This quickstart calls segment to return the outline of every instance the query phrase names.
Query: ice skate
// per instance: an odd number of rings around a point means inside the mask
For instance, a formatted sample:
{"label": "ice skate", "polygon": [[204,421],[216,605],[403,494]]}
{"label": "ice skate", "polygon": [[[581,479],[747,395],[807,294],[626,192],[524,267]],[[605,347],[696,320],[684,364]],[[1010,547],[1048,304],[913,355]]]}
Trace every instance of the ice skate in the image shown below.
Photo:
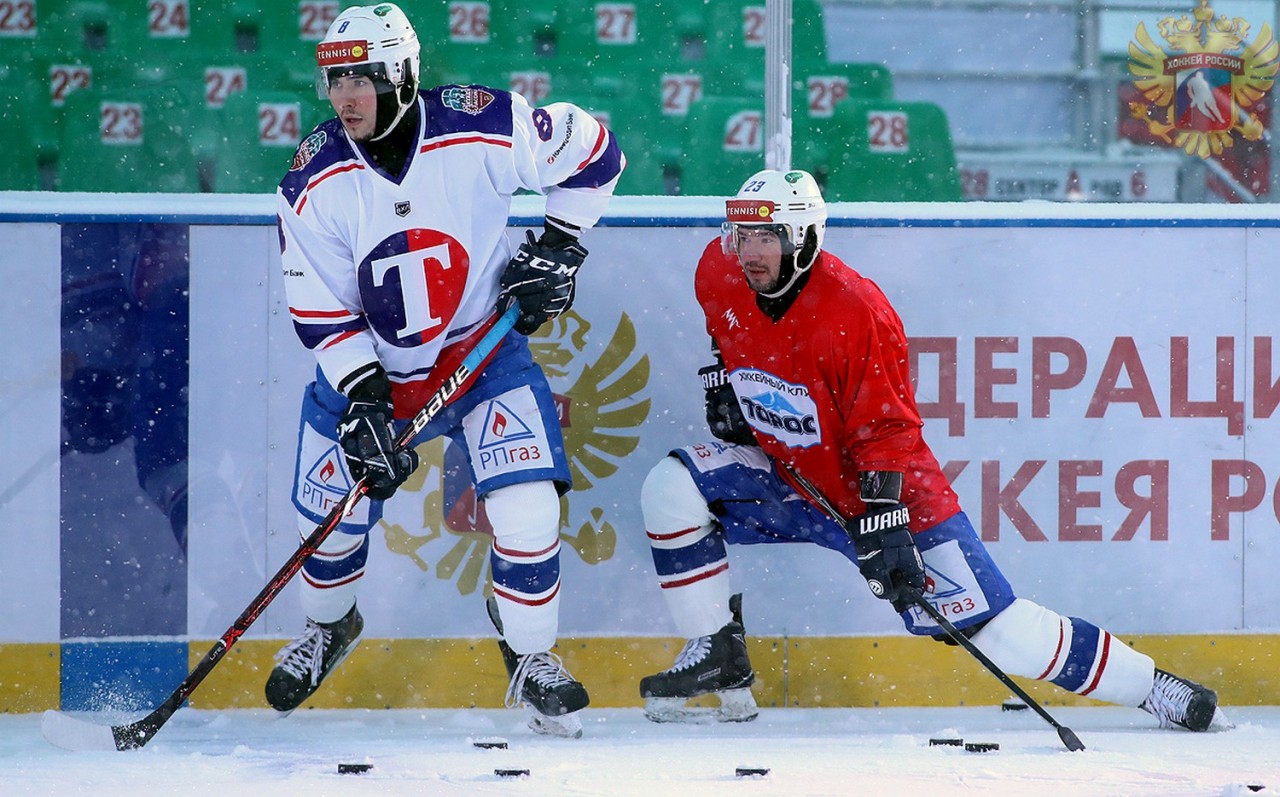
{"label": "ice skate", "polygon": [[[510,680],[504,703],[510,709],[526,703],[534,712],[528,724],[531,729],[541,734],[580,739],[582,733],[582,724],[577,712],[589,705],[589,697],[585,687],[571,676],[558,656],[549,652],[520,655],[516,653],[501,637],[498,643]],[[486,602],[490,617],[498,631],[502,634],[502,626],[495,599],[491,598]]]}
{"label": "ice skate", "polygon": [[[750,690],[755,677],[747,653],[744,630],[740,622],[734,620],[714,634],[689,640],[682,649],[672,667],[662,672],[643,678],[640,683],[640,692],[645,701],[644,711],[647,718],[655,722],[741,722],[754,720],[759,712]],[[685,706],[689,700],[702,695],[715,695],[720,701],[718,708]]]}
{"label": "ice skate", "polygon": [[1214,691],[1197,683],[1171,674],[1156,668],[1151,692],[1140,707],[1159,719],[1161,727],[1170,728],[1176,726],[1195,731],[1206,731],[1212,728],[1227,729],[1233,726],[1217,707],[1217,696]]}
{"label": "ice skate", "polygon": [[363,619],[354,604],[350,611],[342,618],[332,623],[318,623],[308,618],[306,628],[302,635],[282,648],[275,656],[277,663],[266,683],[265,694],[268,703],[277,710],[286,714],[293,711],[315,692],[328,675],[340,665],[359,643],[363,630]]}

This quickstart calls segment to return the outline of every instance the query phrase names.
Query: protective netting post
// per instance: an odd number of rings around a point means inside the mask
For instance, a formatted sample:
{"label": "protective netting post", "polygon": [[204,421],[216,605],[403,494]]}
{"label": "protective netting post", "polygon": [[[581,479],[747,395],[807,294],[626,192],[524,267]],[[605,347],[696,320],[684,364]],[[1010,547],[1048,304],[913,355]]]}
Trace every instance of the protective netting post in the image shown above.
{"label": "protective netting post", "polygon": [[766,0],[765,51],[766,70],[765,77],[765,115],[764,124],[765,168],[787,170],[791,168],[792,139],[791,106],[792,18],[792,0]]}

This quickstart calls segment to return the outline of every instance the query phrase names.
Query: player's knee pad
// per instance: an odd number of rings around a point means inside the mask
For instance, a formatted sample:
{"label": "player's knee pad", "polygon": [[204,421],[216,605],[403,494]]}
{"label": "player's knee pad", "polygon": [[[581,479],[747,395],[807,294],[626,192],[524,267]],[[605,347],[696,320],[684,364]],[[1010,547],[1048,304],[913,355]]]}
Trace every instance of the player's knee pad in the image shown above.
{"label": "player's knee pad", "polygon": [[995,663],[1005,671],[1025,677],[1039,678],[1050,662],[1060,643],[1062,616],[1026,599],[1018,598],[1007,608],[988,621],[981,631],[971,637],[977,646]]}
{"label": "player's knee pad", "polygon": [[670,535],[687,529],[710,526],[715,522],[706,502],[684,464],[676,457],[666,456],[651,469],[642,486],[641,493],[641,508],[646,530],[650,533],[651,544],[661,547],[655,536]]}
{"label": "player's knee pad", "polygon": [[534,551],[543,549],[555,542],[559,537],[560,500],[553,482],[545,480],[514,484],[494,490],[485,497],[485,509],[497,542],[501,547],[524,551]]}

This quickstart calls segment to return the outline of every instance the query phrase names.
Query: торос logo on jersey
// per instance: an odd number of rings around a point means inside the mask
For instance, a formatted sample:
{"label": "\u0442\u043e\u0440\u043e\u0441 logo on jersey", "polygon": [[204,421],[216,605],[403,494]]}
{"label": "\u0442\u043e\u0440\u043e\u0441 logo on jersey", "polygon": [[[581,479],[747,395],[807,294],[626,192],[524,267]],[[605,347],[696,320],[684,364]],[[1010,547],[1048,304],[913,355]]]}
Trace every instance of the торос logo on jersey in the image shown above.
{"label": "\u0442\u043e\u0440\u043e\u0441 logo on jersey", "polygon": [[789,383],[766,372],[755,369],[737,369],[729,375],[739,399],[745,417],[750,425],[792,447],[805,448],[821,443],[821,432],[817,420],[816,404],[810,396],[806,386]]}

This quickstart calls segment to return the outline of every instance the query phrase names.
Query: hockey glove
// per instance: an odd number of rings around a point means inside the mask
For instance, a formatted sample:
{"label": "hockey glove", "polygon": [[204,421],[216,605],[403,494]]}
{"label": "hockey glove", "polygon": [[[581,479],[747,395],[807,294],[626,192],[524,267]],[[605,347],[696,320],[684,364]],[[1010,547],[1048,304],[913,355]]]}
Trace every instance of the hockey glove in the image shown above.
{"label": "hockey glove", "polygon": [[349,471],[355,481],[364,478],[368,487],[367,496],[377,500],[388,500],[418,466],[418,457],[411,448],[396,452],[394,443],[393,412],[390,384],[384,372],[380,369],[350,389],[348,405],[338,424],[339,441],[344,453]]}
{"label": "hockey glove", "polygon": [[866,512],[850,521],[846,527],[854,544],[860,571],[874,596],[890,601],[895,611],[901,613],[914,604],[915,595],[922,593],[926,585],[923,562],[909,527],[909,511],[900,501],[902,474],[888,471],[867,471],[860,474],[861,497],[868,507]]}
{"label": "hockey glove", "polygon": [[516,300],[520,309],[520,316],[515,326],[516,330],[525,335],[533,334],[542,324],[569,310],[575,296],[575,276],[588,253],[573,237],[550,228],[536,241],[531,230],[527,232],[527,241],[522,244],[502,275],[500,283],[502,290],[500,306],[505,306],[508,300]]}
{"label": "hockey glove", "polygon": [[756,440],[751,428],[743,414],[736,394],[729,382],[723,364],[719,362],[701,369],[697,372],[702,379],[705,392],[705,410],[708,427],[714,437],[725,442],[742,445],[757,445]]}

